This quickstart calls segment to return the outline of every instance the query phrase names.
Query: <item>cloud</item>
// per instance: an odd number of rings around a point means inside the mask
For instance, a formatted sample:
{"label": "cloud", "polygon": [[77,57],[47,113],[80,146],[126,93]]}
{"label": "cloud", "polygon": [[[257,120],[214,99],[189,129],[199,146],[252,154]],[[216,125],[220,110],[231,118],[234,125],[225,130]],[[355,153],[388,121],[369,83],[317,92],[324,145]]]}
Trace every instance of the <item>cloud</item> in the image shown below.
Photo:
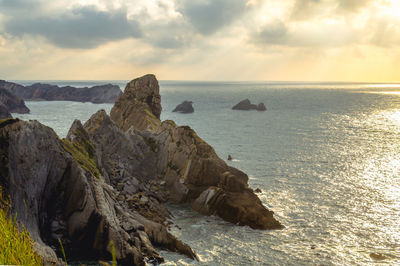
{"label": "cloud", "polygon": [[183,0],[178,3],[178,9],[184,17],[188,19],[189,21],[198,32],[203,35],[210,35],[215,33],[223,27],[239,19],[246,10],[246,0],[203,0],[197,1],[187,0]]}
{"label": "cloud", "polygon": [[288,30],[286,26],[283,21],[279,20],[277,20],[263,25],[259,31],[253,34],[253,39],[256,43],[264,45],[265,44],[288,44],[289,36]]}
{"label": "cloud", "polygon": [[105,11],[101,11],[91,5],[84,7],[78,7],[73,9],[58,16],[43,15],[39,16],[25,17],[14,16],[6,21],[4,26],[5,32],[15,36],[32,35],[38,35],[44,37],[56,45],[63,48],[81,48],[86,49],[96,47],[108,42],[131,37],[140,37],[142,34],[140,26],[138,22],[134,20],[128,20],[127,15],[125,10]]}
{"label": "cloud", "polygon": [[329,21],[321,21],[316,25],[310,25],[306,22],[302,23],[289,23],[285,24],[282,20],[276,20],[262,25],[260,29],[249,36],[254,43],[261,47],[272,45],[276,45],[294,47],[308,47],[313,49],[317,47],[339,47],[348,44],[357,40],[357,34],[344,23],[335,23],[333,24]]}
{"label": "cloud", "polygon": [[349,11],[353,12],[368,5],[371,1],[372,0],[337,0],[338,4],[338,8],[343,9],[341,10]]}

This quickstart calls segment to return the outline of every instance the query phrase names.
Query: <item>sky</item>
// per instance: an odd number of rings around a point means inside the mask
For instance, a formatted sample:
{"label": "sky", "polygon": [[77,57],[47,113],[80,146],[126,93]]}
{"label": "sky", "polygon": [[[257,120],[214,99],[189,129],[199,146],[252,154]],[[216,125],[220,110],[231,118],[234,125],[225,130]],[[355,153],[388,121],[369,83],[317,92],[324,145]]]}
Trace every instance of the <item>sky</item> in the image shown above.
{"label": "sky", "polygon": [[367,82],[400,82],[400,0],[128,0],[0,0],[0,79],[13,80],[129,80],[147,73],[152,73],[162,80],[269,81],[344,81]]}

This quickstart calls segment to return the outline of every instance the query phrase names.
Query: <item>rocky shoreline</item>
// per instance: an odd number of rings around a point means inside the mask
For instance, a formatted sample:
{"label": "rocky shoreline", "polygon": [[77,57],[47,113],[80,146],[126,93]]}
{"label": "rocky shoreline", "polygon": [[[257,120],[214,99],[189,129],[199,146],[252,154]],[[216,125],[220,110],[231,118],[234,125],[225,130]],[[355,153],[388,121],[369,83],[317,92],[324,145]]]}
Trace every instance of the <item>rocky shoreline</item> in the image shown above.
{"label": "rocky shoreline", "polygon": [[17,219],[30,231],[37,250],[47,262],[56,263],[61,255],[59,245],[60,240],[71,259],[83,259],[88,260],[111,259],[113,245],[118,263],[130,265],[142,265],[146,262],[159,263],[163,261],[155,247],[163,248],[186,255],[192,259],[197,259],[195,252],[187,245],[168,232],[168,220],[170,214],[164,203],[169,202],[189,204],[194,210],[206,215],[217,215],[227,221],[240,225],[247,225],[254,229],[277,229],[282,227],[248,185],[248,176],[239,170],[229,166],[217,156],[213,148],[204,141],[189,126],[178,126],[172,121],[161,121],[160,116],[162,108],[158,82],[154,75],[147,75],[128,82],[124,93],[117,99],[109,117],[104,110],[97,111],[85,124],[75,120],[66,138],[61,140],[53,130],[35,121],[21,121],[17,119],[0,120],[0,184],[5,194],[11,198],[13,212],[18,214]]}
{"label": "rocky shoreline", "polygon": [[81,102],[104,103],[113,103],[123,94],[118,85],[107,84],[90,87],[77,88],[70,86],[60,87],[56,85],[37,83],[28,86],[24,86],[16,83],[0,80],[0,88],[4,88],[22,99],[30,101],[76,101]]}

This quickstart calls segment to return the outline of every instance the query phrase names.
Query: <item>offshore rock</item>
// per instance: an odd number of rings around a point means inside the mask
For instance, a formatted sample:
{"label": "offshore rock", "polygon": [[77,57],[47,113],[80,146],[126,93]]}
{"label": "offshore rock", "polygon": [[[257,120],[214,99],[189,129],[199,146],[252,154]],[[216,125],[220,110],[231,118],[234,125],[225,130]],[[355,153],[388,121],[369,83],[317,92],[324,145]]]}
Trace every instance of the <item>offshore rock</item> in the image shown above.
{"label": "offshore rock", "polygon": [[234,110],[252,110],[265,111],[266,109],[264,103],[260,103],[257,105],[251,103],[249,99],[245,99],[234,106],[231,108]]}
{"label": "offshore rock", "polygon": [[39,101],[76,101],[81,102],[104,103],[113,103],[122,93],[119,86],[110,84],[88,87],[78,88],[70,86],[61,87],[54,85],[38,83],[28,86],[24,86],[14,83],[0,80],[0,86],[5,88],[16,95],[26,100]]}
{"label": "offshore rock", "polygon": [[10,113],[16,113],[25,114],[30,112],[29,108],[27,107],[26,106],[24,100],[17,96],[12,93],[5,88],[1,87],[1,83],[0,86],[0,104],[3,104],[7,109]]}
{"label": "offshore rock", "polygon": [[[144,265],[145,258],[151,258],[159,262],[163,261],[152,244],[183,253],[192,258],[197,258],[191,248],[178,240],[167,231],[164,225],[148,219],[117,200],[119,191],[107,183],[102,174],[106,170],[102,167],[99,155],[90,135],[83,127],[79,121],[75,121],[68,134],[68,138],[62,141],[56,135],[53,130],[35,121],[24,122],[17,119],[9,119],[0,122],[0,183],[3,192],[10,197],[12,204],[12,213],[17,214],[17,220],[25,226],[35,241],[35,246],[47,263],[56,263],[57,257],[50,247],[60,247],[58,239],[60,239],[70,259],[96,260],[100,259],[111,260],[112,244],[115,248],[115,254],[119,264]],[[61,255],[58,249],[56,254]]]}
{"label": "offshore rock", "polygon": [[[268,210],[248,186],[248,178],[246,174],[239,170],[229,166],[221,159],[217,155],[212,147],[203,140],[188,126],[178,126],[172,121],[161,122],[154,113],[150,113],[154,97],[159,104],[158,83],[154,75],[147,75],[130,82],[121,98],[117,101],[111,112],[111,118],[120,128],[128,134],[134,133],[147,139],[146,143],[154,153],[149,152],[146,158],[157,162],[153,167],[156,171],[155,176],[164,179],[169,200],[180,203],[190,203],[194,210],[208,214],[216,214],[228,221],[242,225],[247,225],[253,228],[262,229],[270,229],[283,227],[273,216],[273,212]],[[156,109],[161,111],[161,106]],[[135,95],[141,94],[140,98]]]}
{"label": "offshore rock", "polygon": [[12,118],[12,116],[5,105],[1,103],[0,104],[0,119]]}
{"label": "offshore rock", "polygon": [[172,112],[189,113],[193,113],[194,111],[194,109],[192,105],[193,102],[191,101],[185,101],[180,104],[176,106],[176,107]]}

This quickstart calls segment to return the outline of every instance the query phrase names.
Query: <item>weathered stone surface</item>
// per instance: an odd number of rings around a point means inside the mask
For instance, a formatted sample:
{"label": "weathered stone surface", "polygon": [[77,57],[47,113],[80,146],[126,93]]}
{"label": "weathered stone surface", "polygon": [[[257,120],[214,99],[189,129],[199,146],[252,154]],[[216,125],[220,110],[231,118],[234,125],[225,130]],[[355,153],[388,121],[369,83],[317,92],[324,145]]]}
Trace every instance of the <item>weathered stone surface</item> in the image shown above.
{"label": "weathered stone surface", "polygon": [[26,106],[24,100],[17,96],[12,93],[6,89],[1,87],[1,84],[0,86],[0,104],[3,104],[7,109],[10,113],[18,113],[22,114],[29,113],[30,111]]}
{"label": "weathered stone surface", "polygon": [[81,102],[104,103],[113,103],[122,93],[119,86],[110,84],[101,85],[90,87],[77,88],[70,86],[61,87],[54,85],[38,83],[28,86],[24,86],[14,83],[0,80],[0,86],[5,88],[16,95],[26,100],[32,100],[37,101],[41,100],[48,101],[77,101]]}
{"label": "weathered stone surface", "polygon": [[0,104],[0,119],[12,118],[12,116],[5,105],[1,103]]}
{"label": "weathered stone surface", "polygon": [[252,110],[265,111],[266,109],[264,103],[260,103],[257,105],[251,103],[249,99],[245,99],[234,106],[231,108],[234,110]]}
{"label": "weathered stone surface", "polygon": [[[111,259],[111,243],[113,243],[117,260],[122,264],[144,265],[144,257],[151,258],[159,262],[163,261],[152,245],[161,246],[187,255],[192,258],[197,258],[191,248],[178,240],[167,231],[164,225],[151,221],[117,200],[119,191],[107,184],[100,173],[105,172],[101,167],[101,161],[90,135],[85,130],[79,121],[75,121],[68,135],[68,139],[61,141],[51,129],[42,125],[36,121],[24,122],[13,118],[0,123],[0,183],[3,192],[10,196],[13,212],[18,214],[17,218],[30,232],[37,244],[38,250],[42,254],[48,252],[47,260],[56,258],[48,246],[59,247],[58,239],[61,239],[70,259],[83,259],[88,260]],[[153,201],[150,196],[146,195],[148,202]]]}
{"label": "weathered stone surface", "polygon": [[175,107],[175,108],[172,112],[189,113],[193,113],[194,111],[194,109],[192,105],[193,102],[191,101],[185,101],[183,102]]}
{"label": "weathered stone surface", "polygon": [[123,94],[115,103],[110,114],[111,119],[124,131],[128,130],[132,125],[137,130],[141,131],[145,129],[155,131],[160,124],[159,120],[162,108],[161,107],[161,98],[159,94],[159,87],[158,82],[154,75],[149,74],[139,78],[135,79],[128,83]]}
{"label": "weathered stone surface", "polygon": [[[157,81],[153,75],[147,75],[130,82],[125,92],[116,103],[111,112],[111,117],[123,131],[129,131],[136,130],[136,134],[151,140],[151,142],[146,142],[155,153],[148,153],[147,159],[153,158],[157,164],[155,176],[164,178],[169,199],[173,201],[182,203],[186,202],[191,203],[193,208],[203,213],[216,214],[228,221],[261,229],[274,228],[280,228],[281,224],[273,218],[273,212],[266,209],[258,198],[248,186],[248,178],[246,174],[237,169],[230,167],[216,155],[214,149],[203,140],[188,126],[177,127],[174,122],[170,121],[161,122],[153,116],[151,120],[146,118],[149,114],[150,104],[148,99],[159,98]],[[202,195],[202,193],[210,188],[217,192],[213,197]],[[137,91],[142,93],[140,98],[136,97]],[[149,89],[149,82],[154,89]]]}

